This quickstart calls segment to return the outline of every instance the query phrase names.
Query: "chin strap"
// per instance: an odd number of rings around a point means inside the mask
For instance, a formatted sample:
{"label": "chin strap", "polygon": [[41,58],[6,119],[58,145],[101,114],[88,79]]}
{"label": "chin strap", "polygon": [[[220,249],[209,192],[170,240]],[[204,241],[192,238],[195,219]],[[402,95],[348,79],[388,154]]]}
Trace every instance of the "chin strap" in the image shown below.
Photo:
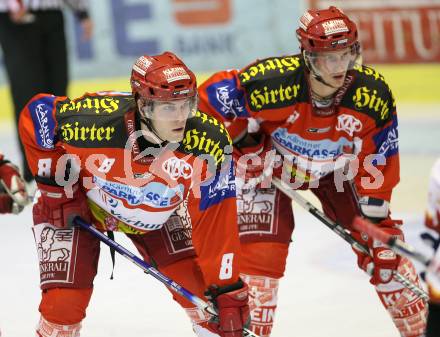
{"label": "chin strap", "polygon": [[156,142],[162,146],[166,145],[169,142],[165,140],[164,140],[160,137],[155,129],[152,124],[150,119],[142,115],[143,114],[139,112],[140,114],[140,122],[146,126],[148,130],[151,134],[150,135]]}
{"label": "chin strap", "polygon": [[325,85],[334,89],[338,89],[338,87],[336,87],[326,82],[321,76],[313,74],[313,75],[316,79],[318,81]]}
{"label": "chin strap", "polygon": [[340,87],[336,87],[328,83],[319,75],[312,69],[310,69],[310,74],[318,81],[326,86],[327,86],[333,89],[337,89]]}

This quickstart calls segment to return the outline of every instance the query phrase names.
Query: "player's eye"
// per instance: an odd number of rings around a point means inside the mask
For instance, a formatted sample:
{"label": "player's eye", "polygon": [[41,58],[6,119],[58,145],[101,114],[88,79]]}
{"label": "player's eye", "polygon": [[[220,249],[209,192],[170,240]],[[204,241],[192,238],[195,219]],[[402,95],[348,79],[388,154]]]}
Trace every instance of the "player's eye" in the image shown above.
{"label": "player's eye", "polygon": [[173,105],[163,105],[162,108],[163,112],[164,111],[172,112],[176,110],[176,107]]}

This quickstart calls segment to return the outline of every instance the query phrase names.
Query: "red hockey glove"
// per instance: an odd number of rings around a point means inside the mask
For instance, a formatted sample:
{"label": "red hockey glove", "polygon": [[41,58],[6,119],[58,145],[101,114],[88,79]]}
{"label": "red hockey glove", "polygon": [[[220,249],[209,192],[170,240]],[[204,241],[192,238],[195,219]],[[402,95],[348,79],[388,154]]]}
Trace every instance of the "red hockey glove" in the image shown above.
{"label": "red hockey glove", "polygon": [[234,146],[233,155],[236,166],[236,179],[238,186],[244,189],[254,188],[258,185],[261,184],[263,188],[270,188],[270,179],[272,176],[274,169],[281,167],[281,161],[277,161],[275,155],[275,150],[272,149],[271,139],[264,134],[248,134],[245,140]]}
{"label": "red hockey glove", "polygon": [[248,285],[240,280],[238,282],[229,286],[218,288],[220,287],[211,286],[205,294],[211,301],[218,311],[218,317],[216,317],[208,323],[208,328],[222,337],[243,337],[243,328],[249,323],[250,313],[248,303]]}
{"label": "red hockey glove", "polygon": [[48,223],[60,228],[69,227],[69,218],[73,215],[81,216],[86,221],[90,221],[90,212],[85,193],[81,189],[78,183],[74,184],[72,187],[73,195],[67,195],[65,187],[48,185],[37,182],[37,185],[42,195],[34,206],[33,210],[34,224],[44,223]]}
{"label": "red hockey glove", "polygon": [[[357,255],[359,267],[371,275],[370,283],[376,285],[389,283],[393,278],[393,272],[397,270],[401,259],[401,257],[388,248],[382,243],[369,237],[364,233],[360,233],[353,231],[352,236],[360,243],[369,248],[371,256],[363,253],[354,248],[354,250]],[[403,221],[397,220],[386,219],[377,224],[383,231],[392,235],[402,240],[404,240],[403,234],[400,228],[399,228]]]}
{"label": "red hockey glove", "polygon": [[17,168],[13,165],[7,161],[0,160],[0,213],[12,213],[16,214],[20,213],[23,209],[28,203],[28,196],[26,191],[25,184]]}

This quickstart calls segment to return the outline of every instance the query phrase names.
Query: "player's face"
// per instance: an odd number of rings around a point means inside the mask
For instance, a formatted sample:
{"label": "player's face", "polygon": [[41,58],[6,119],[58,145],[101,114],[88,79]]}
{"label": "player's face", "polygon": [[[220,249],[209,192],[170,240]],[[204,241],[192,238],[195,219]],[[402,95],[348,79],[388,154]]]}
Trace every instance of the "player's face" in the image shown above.
{"label": "player's face", "polygon": [[344,82],[345,76],[351,63],[349,62],[354,61],[355,57],[350,47],[344,49],[331,52],[326,52],[318,53],[314,58],[314,63],[320,74],[325,82],[330,84],[335,87],[341,87]]}
{"label": "player's face", "polygon": [[172,142],[178,142],[183,139],[186,122],[187,120],[193,112],[193,98],[188,98],[184,99],[169,101],[155,101],[154,103],[152,112],[150,118],[154,128],[160,138]]}

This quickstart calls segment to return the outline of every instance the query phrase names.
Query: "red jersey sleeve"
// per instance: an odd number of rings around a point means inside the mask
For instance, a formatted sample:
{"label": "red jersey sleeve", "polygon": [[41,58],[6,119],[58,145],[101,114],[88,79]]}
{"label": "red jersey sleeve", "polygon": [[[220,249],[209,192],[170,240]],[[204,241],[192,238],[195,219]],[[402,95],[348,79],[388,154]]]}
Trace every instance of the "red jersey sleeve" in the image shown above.
{"label": "red jersey sleeve", "polygon": [[57,102],[67,97],[58,97],[47,94],[40,94],[33,97],[22,110],[19,121],[19,134],[24,147],[27,160],[31,171],[34,176],[47,177],[54,177],[56,168],[57,161],[65,152],[57,138],[57,123],[55,115]]}
{"label": "red jersey sleeve", "polygon": [[232,165],[229,169],[224,171],[219,171],[215,177],[200,185],[200,195],[191,194],[189,201],[189,211],[191,216],[193,235],[192,233],[193,245],[197,254],[197,260],[204,276],[205,281],[207,285],[215,284],[221,286],[237,282],[239,277],[240,259],[239,249],[240,245],[239,240],[237,220],[235,181]]}
{"label": "red jersey sleeve", "polygon": [[362,196],[368,196],[388,201],[390,201],[393,188],[397,185],[400,179],[399,151],[398,140],[398,122],[395,102],[392,94],[387,85],[382,95],[383,107],[381,113],[375,115],[374,118],[369,118],[359,138],[353,140],[361,149],[357,155],[359,164],[358,173],[355,178],[358,193]]}
{"label": "red jersey sleeve", "polygon": [[199,110],[213,116],[224,123],[230,135],[234,142],[246,134],[248,122],[248,118],[251,116],[249,110],[246,106],[245,95],[245,91],[240,85],[239,76],[239,70],[230,70],[217,72],[200,85],[198,89],[199,97]]}

